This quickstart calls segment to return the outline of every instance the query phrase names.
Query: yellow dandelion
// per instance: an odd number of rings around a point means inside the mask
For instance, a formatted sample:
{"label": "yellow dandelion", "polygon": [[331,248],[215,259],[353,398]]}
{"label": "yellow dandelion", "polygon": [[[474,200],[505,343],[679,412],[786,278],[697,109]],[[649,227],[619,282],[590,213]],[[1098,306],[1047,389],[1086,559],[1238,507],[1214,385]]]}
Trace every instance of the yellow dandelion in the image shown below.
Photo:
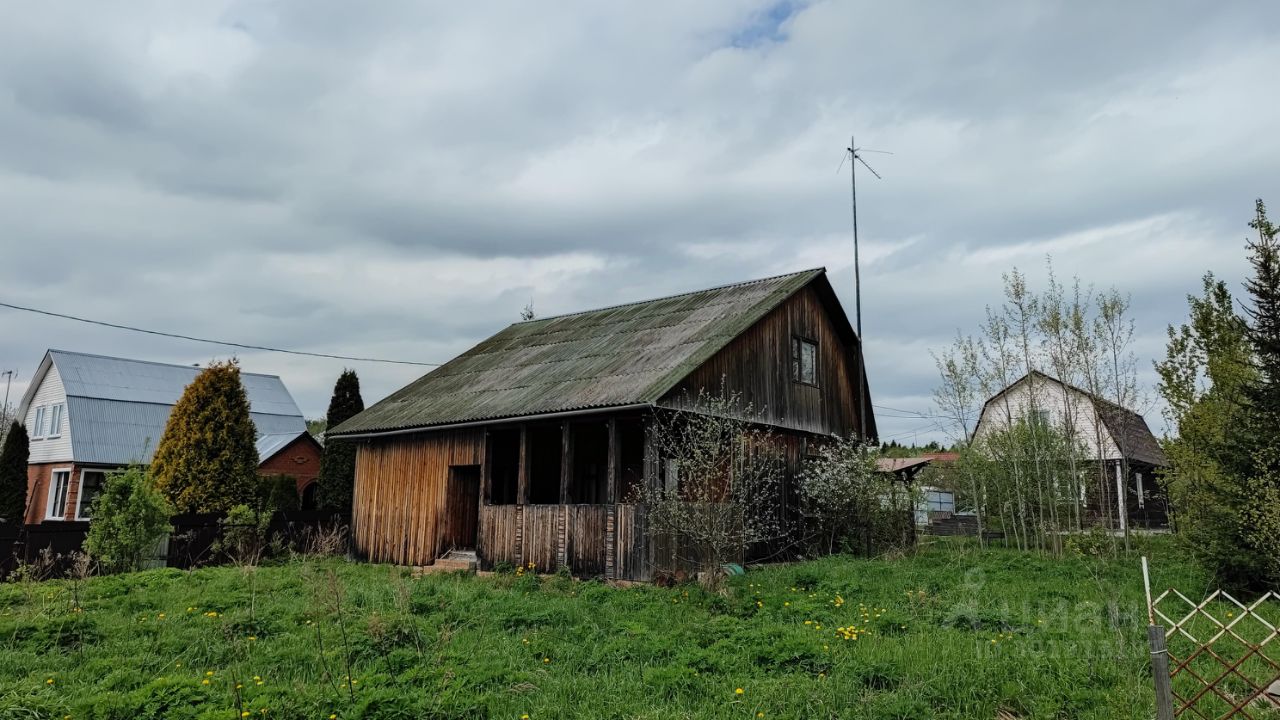
{"label": "yellow dandelion", "polygon": [[256,641],[257,639],[257,637],[253,635],[249,636],[248,636],[247,640],[250,641]]}
{"label": "yellow dandelion", "polygon": [[210,682],[207,678],[202,680],[202,685],[206,685],[206,686],[210,684]]}
{"label": "yellow dandelion", "polygon": [[790,606],[790,602],[788,601],[783,603],[784,607],[788,607]]}
{"label": "yellow dandelion", "polygon": [[46,685],[53,685],[55,682],[53,678],[48,678],[46,681]]}
{"label": "yellow dandelion", "polygon": [[551,662],[550,658],[545,657],[543,658],[543,662],[544,664],[548,664]]}
{"label": "yellow dandelion", "polygon": [[[337,720],[337,715],[332,713],[329,717],[329,720]],[[527,717],[527,715],[523,717]]]}
{"label": "yellow dandelion", "polygon": [[762,718],[764,717],[764,713],[761,711],[756,713],[756,717],[758,718]]}
{"label": "yellow dandelion", "polygon": [[211,671],[206,671],[206,676],[212,676],[216,673],[214,671],[210,670]]}
{"label": "yellow dandelion", "polygon": [[735,689],[735,694],[738,695],[743,695],[745,691],[743,688],[739,687]]}
{"label": "yellow dandelion", "polygon": [[251,714],[250,712],[246,710],[241,712],[241,716],[242,718],[246,718],[250,716]]}

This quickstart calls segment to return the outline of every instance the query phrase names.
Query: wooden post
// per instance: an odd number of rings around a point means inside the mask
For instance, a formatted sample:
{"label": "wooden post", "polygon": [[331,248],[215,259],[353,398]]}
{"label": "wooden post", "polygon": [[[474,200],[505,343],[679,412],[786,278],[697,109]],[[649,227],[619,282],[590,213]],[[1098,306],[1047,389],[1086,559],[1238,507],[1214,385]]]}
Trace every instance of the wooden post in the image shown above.
{"label": "wooden post", "polygon": [[570,497],[570,489],[573,472],[573,449],[570,423],[566,420],[562,425],[561,470],[559,497],[559,504],[570,504],[574,499]]}
{"label": "wooden post", "polygon": [[493,449],[492,436],[490,430],[484,430],[479,496],[479,504],[482,507],[492,502],[492,479]]}
{"label": "wooden post", "polygon": [[1157,712],[1156,716],[1157,720],[1174,720],[1175,716],[1173,708],[1171,680],[1169,672],[1169,658],[1166,646],[1165,633],[1163,626],[1153,624],[1148,626],[1148,633]]}
{"label": "wooden post", "polygon": [[604,502],[609,505],[619,501],[619,467],[618,458],[619,448],[617,423],[616,418],[611,417],[607,422],[607,431],[608,435],[607,446],[607,487]]}
{"label": "wooden post", "polygon": [[607,475],[607,488],[604,500],[608,506],[605,533],[605,550],[606,554],[605,575],[606,579],[617,579],[616,558],[617,553],[616,540],[617,531],[616,522],[616,504],[619,500],[619,466],[618,459],[619,447],[617,421],[615,417],[610,417],[607,423],[608,442]]}
{"label": "wooden post", "polygon": [[529,504],[529,478],[530,474],[529,461],[529,442],[527,425],[520,425],[518,480],[517,485],[517,504],[522,505]]}
{"label": "wooden post", "polygon": [[644,424],[644,443],[643,454],[644,460],[643,481],[646,488],[657,488],[661,483],[656,433],[652,418],[648,418]]}

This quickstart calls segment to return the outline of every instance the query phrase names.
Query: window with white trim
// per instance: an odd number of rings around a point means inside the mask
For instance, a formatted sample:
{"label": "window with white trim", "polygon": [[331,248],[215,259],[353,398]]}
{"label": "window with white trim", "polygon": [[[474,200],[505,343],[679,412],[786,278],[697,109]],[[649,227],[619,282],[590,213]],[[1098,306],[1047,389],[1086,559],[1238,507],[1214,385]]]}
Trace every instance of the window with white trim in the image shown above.
{"label": "window with white trim", "polygon": [[106,474],[103,470],[82,470],[79,491],[77,496],[76,513],[76,520],[88,520],[92,518],[93,504],[101,493],[105,484]]}
{"label": "window with white trim", "polygon": [[61,436],[62,432],[62,424],[64,412],[64,404],[59,403],[50,406],[49,411],[49,428],[46,437],[51,438],[56,438]]}
{"label": "window with white trim", "polygon": [[46,513],[46,519],[53,520],[65,519],[71,474],[70,468],[65,470],[56,470],[52,472]]}
{"label": "window with white trim", "polygon": [[30,434],[32,439],[43,439],[45,435],[46,414],[47,406],[38,406],[35,411],[35,416]]}

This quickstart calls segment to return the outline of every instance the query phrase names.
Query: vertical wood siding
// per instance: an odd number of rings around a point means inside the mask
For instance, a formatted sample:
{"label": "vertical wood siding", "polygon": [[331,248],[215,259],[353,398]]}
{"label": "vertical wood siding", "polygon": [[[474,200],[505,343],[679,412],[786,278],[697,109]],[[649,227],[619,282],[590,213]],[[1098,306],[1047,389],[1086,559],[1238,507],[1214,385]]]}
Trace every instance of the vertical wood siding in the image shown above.
{"label": "vertical wood siding", "polygon": [[[663,398],[661,404],[670,407],[687,407],[701,389],[716,393],[723,383],[728,392],[739,393],[761,413],[760,420],[780,427],[813,433],[846,435],[858,428],[859,383],[853,381],[858,365],[857,349],[845,346],[815,289],[807,286],[774,310],[704,363]],[[817,386],[796,383],[791,378],[791,341],[796,335],[818,342]]]}
{"label": "vertical wood siding", "polygon": [[449,509],[446,498],[450,465],[481,465],[483,458],[483,429],[432,433],[371,441],[360,446],[357,454],[356,483],[352,513],[353,533],[356,551],[374,561],[410,565],[430,564],[440,554]]}
{"label": "vertical wood siding", "polygon": [[520,506],[512,505],[482,505],[480,511],[479,531],[477,555],[481,568],[485,570],[492,570],[495,563],[506,562],[516,566],[521,563],[517,541],[517,531],[521,521],[519,517]]}
{"label": "vertical wood siding", "polygon": [[566,509],[566,554],[574,576],[591,577],[604,575],[606,568],[607,521],[609,509],[608,505],[568,505]]}
{"label": "vertical wood siding", "polygon": [[652,579],[650,563],[649,545],[646,536],[645,512],[643,506],[632,504],[618,504],[616,508],[616,528],[617,568],[616,573],[618,578],[645,581]]}

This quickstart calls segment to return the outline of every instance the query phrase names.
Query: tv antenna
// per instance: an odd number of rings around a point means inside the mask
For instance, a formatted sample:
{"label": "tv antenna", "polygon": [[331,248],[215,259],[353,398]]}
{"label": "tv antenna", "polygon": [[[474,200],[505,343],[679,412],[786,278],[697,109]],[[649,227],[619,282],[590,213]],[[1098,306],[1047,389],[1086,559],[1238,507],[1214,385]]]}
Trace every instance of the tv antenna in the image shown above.
{"label": "tv antenna", "polygon": [[[843,154],[836,173],[842,169],[845,160],[849,160],[851,169],[851,204],[854,258],[855,284],[855,326],[859,344],[860,356],[860,365],[865,362],[861,355],[863,333],[861,317],[861,291],[857,213],[856,184],[857,167],[859,163],[878,180],[884,179],[862,157],[863,153],[893,154],[892,152],[858,147],[851,134],[850,143]],[[866,426],[867,403],[865,390],[860,387],[861,409],[859,416],[860,431],[863,441],[867,441]],[[862,383],[860,377],[856,382]]]}

